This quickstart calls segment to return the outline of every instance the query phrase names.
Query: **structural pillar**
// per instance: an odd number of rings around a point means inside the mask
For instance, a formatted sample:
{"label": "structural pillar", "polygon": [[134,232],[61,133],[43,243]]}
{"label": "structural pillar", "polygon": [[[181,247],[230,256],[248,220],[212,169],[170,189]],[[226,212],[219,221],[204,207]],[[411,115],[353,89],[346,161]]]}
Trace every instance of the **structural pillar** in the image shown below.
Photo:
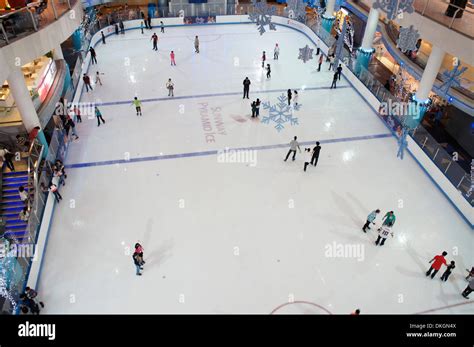
{"label": "structural pillar", "polygon": [[379,11],[372,7],[370,10],[365,28],[364,34],[361,46],[357,51],[356,72],[358,72],[363,68],[368,69],[369,64],[372,56],[375,50],[372,46],[377,28],[378,23],[379,19]]}
{"label": "structural pillar", "polygon": [[436,46],[433,46],[422,76],[419,86],[413,101],[416,105],[415,112],[411,112],[407,115],[406,124],[409,128],[416,128],[423,118],[429,104],[429,96],[445,56],[445,51]]}
{"label": "structural pillar", "polygon": [[53,50],[52,52],[53,54],[53,59],[56,60],[63,60],[64,58],[61,46],[59,43]]}
{"label": "structural pillar", "polygon": [[335,1],[336,0],[328,0],[326,4],[326,8],[325,12],[322,16],[322,26],[327,32],[331,32],[332,26],[335,19],[334,13]]}
{"label": "structural pillar", "polygon": [[[20,114],[23,124],[29,134],[35,127],[41,127],[39,119],[30,94],[25,82],[24,76],[20,69],[14,68],[10,73],[8,80],[8,84],[16,105]],[[48,150],[48,145],[42,129],[38,133],[37,138],[44,147],[43,157],[46,157]]]}

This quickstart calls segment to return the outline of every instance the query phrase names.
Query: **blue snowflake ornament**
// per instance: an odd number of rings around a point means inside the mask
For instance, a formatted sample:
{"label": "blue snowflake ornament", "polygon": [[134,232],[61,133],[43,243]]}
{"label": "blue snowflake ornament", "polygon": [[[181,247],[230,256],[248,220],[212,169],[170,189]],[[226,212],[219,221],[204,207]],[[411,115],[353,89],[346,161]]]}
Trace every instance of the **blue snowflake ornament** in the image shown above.
{"label": "blue snowflake ornament", "polygon": [[404,53],[408,51],[413,51],[417,49],[417,44],[419,37],[420,39],[420,35],[418,32],[413,26],[414,25],[410,25],[410,27],[406,28],[400,28],[399,36],[397,40],[397,47]]}
{"label": "blue snowflake ornament", "polygon": [[258,2],[256,0],[252,0],[253,12],[249,14],[249,20],[257,25],[260,35],[266,32],[265,26],[268,26],[270,30],[276,30],[276,26],[271,21],[272,15],[276,14],[276,6],[269,6],[266,1],[267,0],[262,0]]}
{"label": "blue snowflake ornament", "polygon": [[375,0],[373,4],[373,9],[378,9],[386,13],[389,20],[394,20],[398,16],[404,13],[413,13],[414,11],[413,4],[414,0]]}
{"label": "blue snowflake ornament", "polygon": [[311,49],[307,44],[305,47],[301,48],[299,48],[299,54],[298,59],[303,61],[305,63],[309,60],[313,59],[313,53],[314,49]]}
{"label": "blue snowflake ornament", "polygon": [[451,87],[460,87],[461,85],[461,78],[460,76],[465,73],[465,72],[468,68],[465,66],[461,68],[460,67],[460,61],[458,64],[454,66],[451,70],[445,70],[442,74],[442,76],[443,82],[439,88],[440,90],[440,95],[446,97]]}
{"label": "blue snowflake ornament", "polygon": [[274,104],[270,104],[270,102],[263,102],[262,105],[263,109],[269,110],[269,115],[262,118],[262,123],[267,124],[271,122],[275,124],[274,128],[280,131],[285,128],[285,124],[288,123],[293,126],[294,125],[298,125],[298,118],[292,116],[293,110],[298,110],[302,106],[299,104],[292,108],[292,106],[288,105],[287,95],[283,94],[278,97],[278,103]]}

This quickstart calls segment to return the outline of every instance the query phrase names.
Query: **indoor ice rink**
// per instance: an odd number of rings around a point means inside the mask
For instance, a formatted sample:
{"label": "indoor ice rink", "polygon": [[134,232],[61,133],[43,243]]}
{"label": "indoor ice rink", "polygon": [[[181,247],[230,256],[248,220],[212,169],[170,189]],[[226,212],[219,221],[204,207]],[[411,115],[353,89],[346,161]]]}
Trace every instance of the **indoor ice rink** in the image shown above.
{"label": "indoor ice rink", "polygon": [[[96,103],[106,123],[98,127],[94,116],[75,125],[79,138],[70,145],[66,161],[67,181],[61,192],[63,199],[54,209],[38,289],[46,303],[43,313],[300,313],[347,314],[358,308],[364,313],[384,314],[389,313],[473,313],[474,306],[460,295],[466,284],[464,271],[474,265],[474,236],[469,225],[409,153],[401,160],[397,159],[397,141],[365,100],[343,75],[336,89],[330,89],[333,74],[325,61],[319,73],[316,58],[305,63],[298,59],[298,48],[315,45],[302,33],[280,25],[260,36],[254,24],[206,26],[170,27],[162,35],[159,30],[127,30],[125,35],[109,35],[105,44],[96,44],[98,64],[87,67],[91,78],[99,70],[103,86],[93,84],[94,91],[82,92],[81,102]],[[256,99],[273,104],[289,89],[298,90],[300,108],[290,110],[294,123],[287,122],[279,132],[273,122],[262,122],[270,111],[261,106],[259,119],[251,118],[250,103]],[[369,212],[379,207],[382,212],[376,221],[393,209],[397,218],[392,233],[383,247],[375,247],[376,227],[364,234],[361,229]],[[303,171],[304,153],[298,153],[294,162],[284,160],[291,138],[297,136],[302,150],[319,141],[322,147],[317,167]],[[446,283],[425,277],[430,258],[447,250],[447,261],[456,260],[457,268]],[[253,154],[251,162],[221,161],[219,155],[225,148],[247,150]],[[135,242],[143,244],[145,264],[142,277],[136,276],[131,255]],[[269,80],[261,66],[261,53],[265,50],[272,72]],[[242,82],[246,76],[251,80],[250,99],[242,99]],[[132,101],[136,95],[142,102],[142,117],[136,115]],[[169,97],[165,84],[170,77],[175,84],[174,97]],[[341,256],[336,250],[348,246],[359,252]],[[151,33],[159,35],[158,52],[152,50]],[[200,36],[200,54],[194,53],[194,36]],[[280,58],[273,61],[274,43],[280,45]],[[170,50],[175,52],[177,66],[170,66]]]}

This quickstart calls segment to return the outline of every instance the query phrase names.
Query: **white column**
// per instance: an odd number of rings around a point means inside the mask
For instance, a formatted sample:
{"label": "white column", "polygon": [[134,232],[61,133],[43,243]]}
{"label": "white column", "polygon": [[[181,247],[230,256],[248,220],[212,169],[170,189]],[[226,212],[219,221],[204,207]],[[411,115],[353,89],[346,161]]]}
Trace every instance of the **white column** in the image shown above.
{"label": "white column", "polygon": [[445,55],[445,51],[438,47],[433,46],[421,79],[418,89],[416,93],[416,97],[418,101],[424,101],[428,99],[430,93],[439,71]]}
{"label": "white column", "polygon": [[333,16],[334,9],[335,5],[335,0],[328,0],[326,4],[326,9],[325,16],[328,17]]}
{"label": "white column", "polygon": [[27,88],[23,74],[20,69],[16,68],[11,71],[11,72],[7,81],[11,92],[15,102],[16,107],[17,107],[25,127],[28,132],[37,126],[40,126],[40,122],[31,97],[28,88]]}
{"label": "white column", "polygon": [[55,60],[59,60],[64,59],[63,53],[61,47],[59,43],[53,50],[53,59]]}
{"label": "white column", "polygon": [[372,49],[372,45],[375,35],[377,28],[379,17],[379,12],[377,9],[371,8],[368,16],[363,38],[361,46],[361,49],[366,50],[370,50]]}

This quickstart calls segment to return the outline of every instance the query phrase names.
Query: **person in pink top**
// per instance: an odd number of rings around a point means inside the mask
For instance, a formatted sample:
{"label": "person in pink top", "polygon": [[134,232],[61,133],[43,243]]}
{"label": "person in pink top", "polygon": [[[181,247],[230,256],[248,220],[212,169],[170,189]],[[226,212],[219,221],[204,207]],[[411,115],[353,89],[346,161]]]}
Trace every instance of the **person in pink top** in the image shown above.
{"label": "person in pink top", "polygon": [[429,263],[433,263],[430,268],[426,273],[426,276],[429,276],[433,270],[435,270],[434,271],[431,276],[431,280],[432,279],[434,278],[436,274],[440,269],[443,264],[446,266],[447,264],[445,257],[447,254],[447,252],[445,251],[441,254],[443,255],[437,255],[431,259]]}
{"label": "person in pink top", "polygon": [[134,253],[138,255],[139,256],[139,260],[140,264],[141,265],[145,264],[145,261],[143,259],[143,252],[144,250],[140,243],[136,243],[135,245],[135,249]]}
{"label": "person in pink top", "polygon": [[175,57],[174,51],[171,51],[170,56],[171,62],[171,66],[174,66],[172,65],[176,66]]}

